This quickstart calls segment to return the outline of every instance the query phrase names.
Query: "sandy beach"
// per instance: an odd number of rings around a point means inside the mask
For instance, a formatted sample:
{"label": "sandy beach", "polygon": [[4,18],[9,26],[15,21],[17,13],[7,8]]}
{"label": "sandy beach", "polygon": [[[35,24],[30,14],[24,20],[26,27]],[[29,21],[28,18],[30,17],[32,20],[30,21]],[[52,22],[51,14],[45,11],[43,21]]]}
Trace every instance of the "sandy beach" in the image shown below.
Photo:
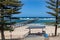
{"label": "sandy beach", "polygon": [[[13,32],[10,33],[9,31],[5,31],[4,35],[5,34],[5,37],[6,39],[10,39],[12,34],[12,38],[23,38],[26,37],[29,34],[29,29],[27,29],[29,26],[18,27],[18,28],[15,28],[15,30]],[[54,36],[55,28],[54,26],[48,26],[48,25],[46,25],[46,28],[44,28],[43,30],[45,30],[46,32],[49,36],[52,36],[52,32]],[[38,32],[42,32],[42,29],[31,29],[31,33],[38,33]],[[58,30],[57,30],[57,35],[60,33],[60,28],[58,28]],[[51,37],[50,39],[53,40],[54,38]],[[0,35],[0,39],[1,39],[1,35]],[[56,37],[58,40],[59,38]],[[0,33],[0,34],[2,34]]]}

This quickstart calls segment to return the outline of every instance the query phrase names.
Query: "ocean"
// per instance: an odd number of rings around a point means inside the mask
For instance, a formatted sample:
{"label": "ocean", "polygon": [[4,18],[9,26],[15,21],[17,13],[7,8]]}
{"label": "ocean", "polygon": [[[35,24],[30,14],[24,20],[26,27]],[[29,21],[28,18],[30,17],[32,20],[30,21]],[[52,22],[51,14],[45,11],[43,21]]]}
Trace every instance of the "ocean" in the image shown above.
{"label": "ocean", "polygon": [[55,18],[53,17],[21,17],[20,20],[17,21],[17,25],[23,24],[21,25],[32,24],[46,24],[50,23],[55,22]]}

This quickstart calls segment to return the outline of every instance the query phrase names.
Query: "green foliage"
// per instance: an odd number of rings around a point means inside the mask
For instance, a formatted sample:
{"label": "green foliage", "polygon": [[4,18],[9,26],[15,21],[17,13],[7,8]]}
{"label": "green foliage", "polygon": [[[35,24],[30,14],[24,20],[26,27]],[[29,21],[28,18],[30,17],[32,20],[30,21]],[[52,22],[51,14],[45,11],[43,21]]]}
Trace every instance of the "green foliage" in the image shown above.
{"label": "green foliage", "polygon": [[[23,4],[22,5],[21,1],[17,0],[0,0],[0,28],[2,28],[3,25],[3,30],[9,30],[13,29],[7,26],[8,25],[13,25],[17,22],[15,21],[11,21],[14,20],[19,20],[19,18],[17,17],[11,17],[15,14],[17,14],[22,13],[17,10],[20,10]],[[0,29],[0,30],[1,30],[2,29]]]}
{"label": "green foliage", "polygon": [[[14,21],[14,20],[19,20],[19,18],[18,17],[12,17],[14,14],[18,14],[22,12],[19,12],[19,9],[21,9],[22,5],[24,5],[21,3],[21,1],[18,0],[0,0],[0,31],[1,31],[1,37],[2,39],[1,40],[5,40],[5,37],[4,37],[4,31],[9,30],[9,31],[13,31],[14,30],[13,27],[11,25],[13,25],[16,24],[16,21]],[[13,21],[12,20],[13,20]],[[9,26],[8,26],[9,25]]]}
{"label": "green foliage", "polygon": [[57,34],[57,28],[59,23],[60,25],[60,0],[49,0],[49,3],[47,0],[48,5],[49,4],[51,5],[46,7],[50,9],[51,9],[55,12],[48,12],[46,13],[50,14],[55,17],[56,20],[54,24],[55,26],[55,37]]}
{"label": "green foliage", "polygon": [[[56,20],[58,25],[59,23],[59,21],[58,21],[60,18],[60,0],[59,0],[57,4],[57,0],[50,0],[45,2],[48,4],[50,4],[46,7],[52,10],[53,11],[55,12],[47,12],[47,13],[52,15],[53,16],[57,18]],[[56,23],[55,22],[55,24],[56,24]]]}

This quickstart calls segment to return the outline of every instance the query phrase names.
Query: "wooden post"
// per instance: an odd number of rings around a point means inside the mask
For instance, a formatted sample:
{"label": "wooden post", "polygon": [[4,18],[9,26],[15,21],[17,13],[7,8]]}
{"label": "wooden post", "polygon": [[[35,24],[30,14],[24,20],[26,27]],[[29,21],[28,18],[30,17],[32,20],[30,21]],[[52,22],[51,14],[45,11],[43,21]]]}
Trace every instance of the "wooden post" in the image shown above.
{"label": "wooden post", "polygon": [[29,26],[29,34],[31,34],[31,30]]}

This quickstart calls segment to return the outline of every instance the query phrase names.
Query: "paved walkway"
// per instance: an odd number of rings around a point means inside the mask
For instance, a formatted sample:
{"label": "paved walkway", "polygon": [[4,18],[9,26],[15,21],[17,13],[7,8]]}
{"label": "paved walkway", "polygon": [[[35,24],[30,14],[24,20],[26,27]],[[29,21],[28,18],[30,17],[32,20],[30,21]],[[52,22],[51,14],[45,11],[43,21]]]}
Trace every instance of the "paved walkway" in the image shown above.
{"label": "paved walkway", "polygon": [[44,40],[44,37],[42,36],[32,35],[27,36],[24,40]]}
{"label": "paved walkway", "polygon": [[49,40],[60,40],[60,36],[56,37],[50,37]]}
{"label": "paved walkway", "polygon": [[[44,40],[44,37],[42,36],[32,35],[27,36],[24,40]],[[56,37],[49,37],[49,40],[60,40],[60,36]]]}

